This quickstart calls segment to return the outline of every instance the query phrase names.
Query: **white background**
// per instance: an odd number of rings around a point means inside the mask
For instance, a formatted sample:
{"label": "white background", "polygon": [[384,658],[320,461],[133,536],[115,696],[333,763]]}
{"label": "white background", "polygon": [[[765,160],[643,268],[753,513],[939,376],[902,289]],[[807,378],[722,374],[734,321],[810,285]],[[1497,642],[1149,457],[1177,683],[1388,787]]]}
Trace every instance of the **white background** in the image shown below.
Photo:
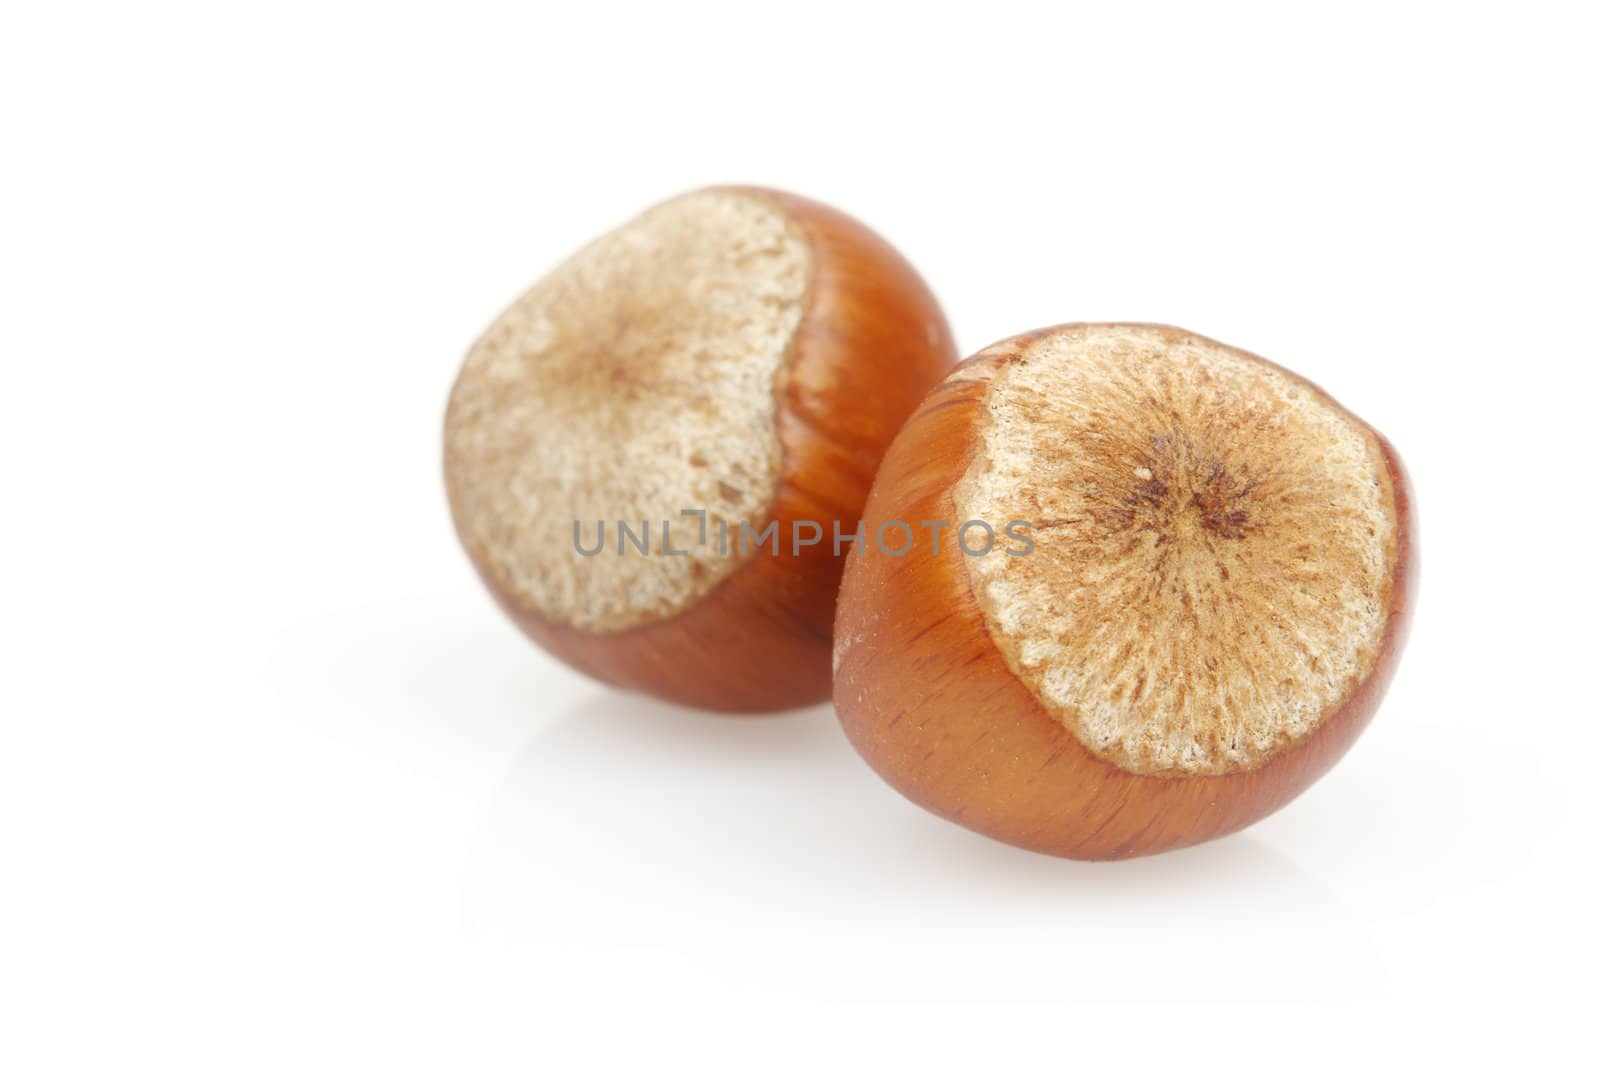
{"label": "white background", "polygon": [[[0,782],[0,1057],[9,1062],[566,1062],[595,1057],[898,1062],[916,1055],[1296,1060],[1548,1048],[1571,1039],[1594,994],[1595,694],[1596,79],[1591,11],[1545,7],[999,5],[806,4],[714,5],[8,4],[0,18],[0,443],[4,465]],[[493,609],[452,538],[438,470],[441,411],[461,353],[508,300],[580,244],[669,194],[726,180],[774,184],[837,204],[881,230],[917,264],[943,300],[963,351],[1059,320],[1162,320],[1256,351],[1308,375],[1391,437],[1414,473],[1421,520],[1422,593],[1409,650],[1376,723],[1339,767],[1290,808],[1232,839],[1145,861],[1086,866],[1011,850],[925,815],[882,785],[847,746],[828,709],[764,718],[710,717],[601,689],[531,647]]]}

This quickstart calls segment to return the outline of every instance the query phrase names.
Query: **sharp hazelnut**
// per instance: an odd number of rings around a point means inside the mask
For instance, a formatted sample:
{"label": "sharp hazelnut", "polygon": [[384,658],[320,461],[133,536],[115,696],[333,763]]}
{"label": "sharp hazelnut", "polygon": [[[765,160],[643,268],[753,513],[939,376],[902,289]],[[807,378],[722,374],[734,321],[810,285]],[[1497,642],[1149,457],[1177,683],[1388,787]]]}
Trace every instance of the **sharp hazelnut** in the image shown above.
{"label": "sharp hazelnut", "polygon": [[[1389,442],[1306,380],[1255,356],[1177,329],[1142,325],[1070,325],[1031,333],[995,345],[964,363],[923,401],[887,454],[866,509],[866,525],[905,520],[923,532],[913,552],[852,556],[840,591],[834,700],[845,729],[862,756],[894,787],[927,809],[1004,842],[1063,856],[1103,859],[1142,855],[1205,841],[1251,824],[1296,797],[1342,756],[1369,721],[1397,663],[1415,574],[1414,537],[1405,472]],[[1016,520],[1018,537],[969,555],[950,535],[972,521],[1000,530]],[[943,529],[946,541],[936,555],[926,534]]]}
{"label": "sharp hazelnut", "polygon": [[[706,708],[759,710],[803,705],[827,698],[835,596],[843,563],[831,540],[834,522],[853,532],[881,456],[908,414],[956,360],[948,329],[934,298],[907,262],[877,235],[837,210],[790,194],[752,188],[712,188],[667,201],[581,250],[516,300],[469,351],[450,398],[445,424],[445,478],[459,539],[496,599],[530,637],[569,664],[607,683]],[[776,521],[775,542],[739,538],[745,524],[758,537]],[[811,527],[792,537],[796,522],[812,524],[829,535],[806,545]]]}

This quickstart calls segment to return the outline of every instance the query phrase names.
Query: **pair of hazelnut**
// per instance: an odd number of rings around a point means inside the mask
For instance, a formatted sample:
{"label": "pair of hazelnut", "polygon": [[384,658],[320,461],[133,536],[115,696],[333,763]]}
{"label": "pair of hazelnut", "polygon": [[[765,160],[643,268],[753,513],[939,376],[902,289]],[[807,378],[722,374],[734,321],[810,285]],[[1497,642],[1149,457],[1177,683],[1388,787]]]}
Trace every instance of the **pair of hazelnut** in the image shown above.
{"label": "pair of hazelnut", "polygon": [[1287,803],[1339,759],[1373,715],[1403,642],[1415,558],[1406,474],[1389,442],[1311,383],[1263,359],[1172,327],[1073,324],[1020,334],[959,363],[938,303],[906,260],[861,223],[819,203],[769,189],[707,188],[666,202],[584,248],[518,299],[470,350],[448,403],[444,471],[458,535],[495,598],[531,638],[571,665],[607,683],[706,709],[758,712],[833,700],[850,741],[886,781],[926,809],[1003,841],[1064,857],[1117,859],[1179,847],[1235,831]]}

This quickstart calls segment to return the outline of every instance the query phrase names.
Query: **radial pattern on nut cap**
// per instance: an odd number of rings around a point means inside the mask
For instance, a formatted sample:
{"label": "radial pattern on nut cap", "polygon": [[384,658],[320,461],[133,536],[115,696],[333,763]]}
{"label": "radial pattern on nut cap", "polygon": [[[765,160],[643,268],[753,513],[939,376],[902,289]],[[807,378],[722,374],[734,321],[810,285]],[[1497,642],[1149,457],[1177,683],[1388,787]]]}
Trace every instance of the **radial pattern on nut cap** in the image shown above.
{"label": "radial pattern on nut cap", "polygon": [[[700,518],[679,513],[703,509],[708,530],[761,520],[771,506],[781,470],[776,411],[812,272],[811,252],[795,224],[779,208],[755,194],[709,189],[669,201],[580,251],[518,299],[473,347],[453,391],[446,424],[446,478],[461,535],[475,561],[524,608],[545,619],[595,633],[614,632],[674,614],[692,604],[741,564],[736,553],[723,553],[714,535],[701,539]],[[616,522],[651,527],[648,556],[631,543],[619,554]],[[590,548],[603,521],[607,538],[600,554],[585,558],[574,549],[573,522]],[[663,553],[662,521],[672,522],[672,552]]]}
{"label": "radial pattern on nut cap", "polygon": [[1091,751],[1128,770],[1144,774],[1219,774],[1253,768],[1313,732],[1373,668],[1384,629],[1397,547],[1394,489],[1378,443],[1370,431],[1300,380],[1261,360],[1192,335],[1162,327],[1068,327],[1026,342],[990,383],[975,458],[955,491],[959,519],[1032,520],[1033,552],[1020,556],[997,551],[965,560],[980,605],[1006,661],[1046,708]]}

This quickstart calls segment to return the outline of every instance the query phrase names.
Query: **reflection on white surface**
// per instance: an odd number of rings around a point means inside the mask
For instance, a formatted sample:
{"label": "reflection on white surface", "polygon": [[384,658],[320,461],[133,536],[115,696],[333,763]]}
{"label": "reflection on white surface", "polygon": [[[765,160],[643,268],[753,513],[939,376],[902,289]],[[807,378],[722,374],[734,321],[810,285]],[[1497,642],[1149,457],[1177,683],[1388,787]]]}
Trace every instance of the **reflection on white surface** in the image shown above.
{"label": "reflection on white surface", "polygon": [[[1113,864],[1080,864],[1004,846],[929,815],[890,791],[851,750],[828,707],[751,719],[687,711],[626,694],[608,693],[581,699],[530,738],[494,796],[470,852],[464,891],[464,931],[475,944],[557,951],[575,961],[574,983],[698,983],[721,994],[739,991],[751,978],[819,996],[1146,997],[1153,958],[1224,958],[1257,988],[1213,990],[1219,996],[1360,996],[1382,991],[1373,956],[1336,895],[1279,851],[1249,833],[1176,853]],[[1286,989],[1273,976],[1311,951],[1318,967]],[[1091,972],[1069,966],[1089,953],[1098,961]],[[1207,997],[1206,989],[1173,989],[1172,995]]]}

